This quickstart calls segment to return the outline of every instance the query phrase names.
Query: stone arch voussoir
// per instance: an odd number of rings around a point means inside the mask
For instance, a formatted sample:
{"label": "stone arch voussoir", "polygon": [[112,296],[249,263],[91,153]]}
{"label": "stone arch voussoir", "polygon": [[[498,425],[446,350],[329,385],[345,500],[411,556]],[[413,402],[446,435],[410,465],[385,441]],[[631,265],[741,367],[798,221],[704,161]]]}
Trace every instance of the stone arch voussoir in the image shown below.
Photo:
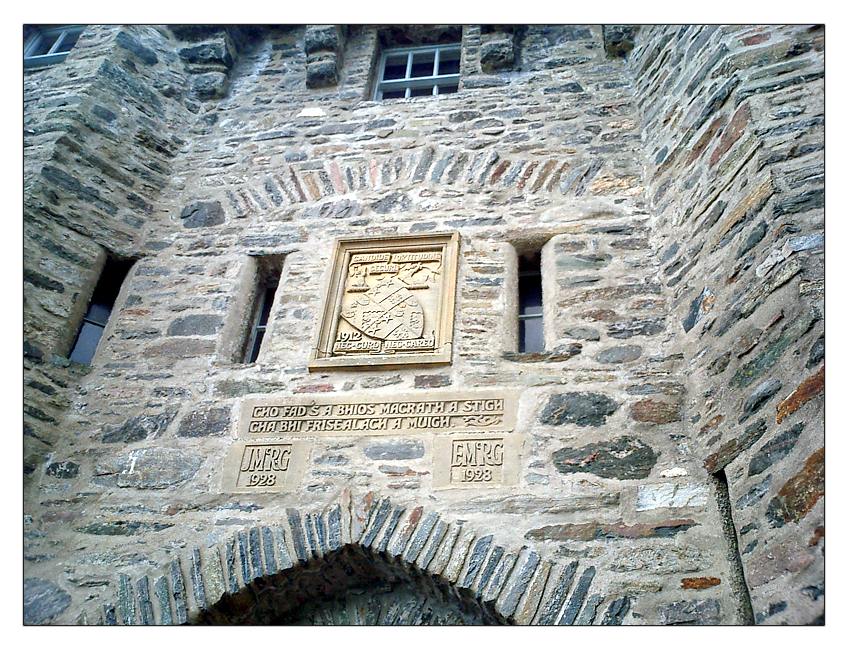
{"label": "stone arch voussoir", "polygon": [[434,144],[397,152],[352,158],[332,157],[310,162],[308,168],[294,163],[248,181],[242,180],[225,188],[221,197],[228,210],[241,217],[262,213],[272,209],[304,206],[323,201],[361,194],[383,194],[420,187],[510,191],[527,195],[543,194],[570,198],[585,195],[595,180],[604,176],[603,161],[561,155],[545,156],[504,152],[489,148],[474,153],[459,147]]}
{"label": "stone arch voussoir", "polygon": [[293,574],[313,562],[352,546],[435,580],[465,600],[477,602],[488,621],[517,624],[593,624],[604,601],[609,603],[601,624],[620,624],[630,609],[631,598],[590,593],[596,570],[593,566],[581,567],[577,561],[543,559],[537,551],[527,546],[512,548],[499,545],[494,534],[482,534],[461,520],[451,521],[420,505],[399,505],[372,492],[358,498],[346,493],[319,511],[289,508],[283,521],[268,522],[241,530],[213,546],[194,548],[155,571],[137,577],[119,573],[117,587],[105,593],[78,616],[79,623],[99,625],[168,625],[198,622],[225,597],[237,594],[259,579]]}

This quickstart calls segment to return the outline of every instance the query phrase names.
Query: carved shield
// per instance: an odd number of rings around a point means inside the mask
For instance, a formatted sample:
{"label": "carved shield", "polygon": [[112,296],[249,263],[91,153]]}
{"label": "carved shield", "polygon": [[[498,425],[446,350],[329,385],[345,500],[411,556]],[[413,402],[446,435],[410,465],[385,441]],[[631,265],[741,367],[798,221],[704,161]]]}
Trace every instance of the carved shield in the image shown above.
{"label": "carved shield", "polygon": [[403,283],[394,277],[389,277],[364,293],[351,295],[351,299],[343,308],[341,316],[354,327],[368,336],[381,340],[400,340],[415,339],[421,337],[424,325],[423,310],[417,299]]}

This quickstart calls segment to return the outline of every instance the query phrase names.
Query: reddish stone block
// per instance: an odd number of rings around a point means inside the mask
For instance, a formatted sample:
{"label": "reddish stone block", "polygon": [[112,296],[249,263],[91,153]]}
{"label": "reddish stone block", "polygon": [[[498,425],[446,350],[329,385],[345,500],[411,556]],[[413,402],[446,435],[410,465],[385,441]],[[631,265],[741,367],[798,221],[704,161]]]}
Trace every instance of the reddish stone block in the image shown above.
{"label": "reddish stone block", "polygon": [[569,164],[565,162],[552,174],[545,188],[547,192],[548,191],[553,191],[555,187],[559,186],[560,179],[563,173],[567,168]]}
{"label": "reddish stone block", "polygon": [[712,122],[696,143],[690,153],[685,164],[688,166],[694,162],[700,156],[721,127],[724,126],[727,119],[723,114]]}
{"label": "reddish stone block", "polygon": [[304,174],[302,179],[309,193],[312,200],[317,200],[321,198],[322,194],[315,179],[314,175],[310,174]]}
{"label": "reddish stone block", "polygon": [[549,160],[544,166],[540,173],[538,177],[531,188],[531,192],[535,192],[538,191],[558,162],[555,160]]}
{"label": "reddish stone block", "polygon": [[700,428],[700,434],[703,435],[715,429],[724,419],[724,415],[718,414],[712,418],[707,422]]}
{"label": "reddish stone block", "polygon": [[310,384],[300,386],[293,390],[293,393],[305,393],[328,392],[333,392],[335,387],[331,384]]}
{"label": "reddish stone block", "polygon": [[788,480],[770,502],[766,514],[767,518],[773,527],[780,527],[790,522],[798,522],[809,512],[823,495],[825,486],[824,479],[825,465],[824,448],[820,448],[807,459],[801,471]]}
{"label": "reddish stone block", "polygon": [[719,585],[721,583],[721,579],[717,577],[697,577],[695,578],[683,578],[681,582],[681,587],[684,589],[695,589],[700,590]]}
{"label": "reddish stone block", "polygon": [[742,43],[747,46],[754,45],[767,41],[770,37],[770,34],[766,33],[760,33],[742,39]]}
{"label": "reddish stone block", "polygon": [[748,102],[737,110],[727,128],[723,133],[721,137],[718,145],[713,151],[709,160],[709,166],[713,167],[719,160],[740,138],[743,134],[751,116],[750,108]]}
{"label": "reddish stone block", "polygon": [[510,166],[510,162],[506,160],[502,160],[498,165],[494,171],[490,179],[490,184],[495,184],[500,178],[508,168]]}
{"label": "reddish stone block", "polygon": [[777,412],[776,419],[777,423],[781,423],[785,418],[796,411],[809,401],[824,391],[824,365],[816,373],[802,382],[790,396],[777,405]]}
{"label": "reddish stone block", "polygon": [[636,421],[657,424],[665,424],[682,420],[680,404],[651,399],[645,399],[634,404],[631,408],[631,417]]}
{"label": "reddish stone block", "polygon": [[517,189],[522,190],[535,169],[538,165],[540,161],[533,161],[524,171],[517,184]]}
{"label": "reddish stone block", "polygon": [[340,194],[344,194],[346,191],[342,176],[341,170],[337,162],[335,160],[330,162],[330,175],[335,191]]}

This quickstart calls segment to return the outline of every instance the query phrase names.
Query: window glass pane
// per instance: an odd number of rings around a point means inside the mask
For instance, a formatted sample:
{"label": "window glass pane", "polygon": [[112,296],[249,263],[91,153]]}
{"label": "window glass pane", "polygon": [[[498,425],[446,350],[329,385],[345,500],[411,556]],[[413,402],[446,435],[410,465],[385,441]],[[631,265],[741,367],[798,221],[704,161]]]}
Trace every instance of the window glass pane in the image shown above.
{"label": "window glass pane", "polygon": [[433,87],[431,86],[424,87],[411,89],[410,96],[412,97],[427,96],[433,94]]}
{"label": "window glass pane", "polygon": [[414,53],[411,74],[411,78],[433,76],[435,51],[429,51]]}
{"label": "window glass pane", "polygon": [[449,94],[458,92],[458,84],[454,84],[452,85],[440,85],[438,88],[438,94]]}
{"label": "window glass pane", "polygon": [[103,327],[88,322],[84,322],[80,331],[76,342],[70,356],[70,360],[80,363],[86,364],[90,364],[104,329]]}
{"label": "window glass pane", "polygon": [[271,277],[266,276],[261,285],[253,306],[253,321],[244,343],[244,363],[253,363],[257,360],[267,327],[276,292],[279,284],[279,266],[277,270]]}
{"label": "window glass pane", "polygon": [[263,338],[264,338],[264,330],[257,330],[255,336],[254,343],[247,359],[247,363],[253,363],[257,360]]}
{"label": "window glass pane", "polygon": [[407,54],[388,55],[385,62],[383,80],[392,80],[405,78],[407,65]]}
{"label": "window glass pane", "polygon": [[519,314],[538,314],[542,313],[542,295],[541,276],[537,275],[519,276]]}
{"label": "window glass pane", "polygon": [[77,42],[81,34],[81,31],[73,31],[71,32],[66,32],[57,52],[69,52]]}
{"label": "window glass pane", "polygon": [[387,99],[402,98],[405,96],[405,92],[402,88],[401,90],[387,90],[383,91],[382,95],[382,99]]}
{"label": "window glass pane", "polygon": [[519,284],[519,314],[540,314],[542,305],[541,259],[539,252],[520,255],[518,260]]}
{"label": "window glass pane", "polygon": [[544,350],[543,329],[543,320],[540,316],[536,318],[525,319],[519,321],[519,352],[540,352]]}
{"label": "window glass pane", "polygon": [[48,36],[42,33],[37,36],[37,42],[33,50],[29,52],[27,56],[40,56],[48,53],[50,49],[57,39],[58,35]]}
{"label": "window glass pane", "polygon": [[[453,74],[458,74],[460,65],[460,50],[441,50],[438,74],[440,75]],[[439,92],[443,92],[441,88]]]}
{"label": "window glass pane", "polygon": [[105,327],[111,312],[111,306],[106,304],[98,303],[91,303],[85,317],[88,320],[93,321]]}
{"label": "window glass pane", "polygon": [[277,285],[266,288],[262,308],[259,319],[258,325],[263,326],[267,325],[277,286]]}

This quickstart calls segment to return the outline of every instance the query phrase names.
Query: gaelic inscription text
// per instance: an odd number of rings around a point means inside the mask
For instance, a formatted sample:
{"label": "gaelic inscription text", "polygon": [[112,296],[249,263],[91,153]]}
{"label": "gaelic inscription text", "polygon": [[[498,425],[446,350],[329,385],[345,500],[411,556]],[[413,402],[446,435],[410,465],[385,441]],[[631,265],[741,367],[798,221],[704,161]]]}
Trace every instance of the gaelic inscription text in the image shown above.
{"label": "gaelic inscription text", "polygon": [[243,404],[240,422],[240,437],[337,435],[422,433],[511,431],[514,427],[516,406],[514,396],[501,391],[470,391],[465,393],[433,391],[427,394],[390,395],[379,397],[285,398],[281,399],[267,398],[246,399]]}

